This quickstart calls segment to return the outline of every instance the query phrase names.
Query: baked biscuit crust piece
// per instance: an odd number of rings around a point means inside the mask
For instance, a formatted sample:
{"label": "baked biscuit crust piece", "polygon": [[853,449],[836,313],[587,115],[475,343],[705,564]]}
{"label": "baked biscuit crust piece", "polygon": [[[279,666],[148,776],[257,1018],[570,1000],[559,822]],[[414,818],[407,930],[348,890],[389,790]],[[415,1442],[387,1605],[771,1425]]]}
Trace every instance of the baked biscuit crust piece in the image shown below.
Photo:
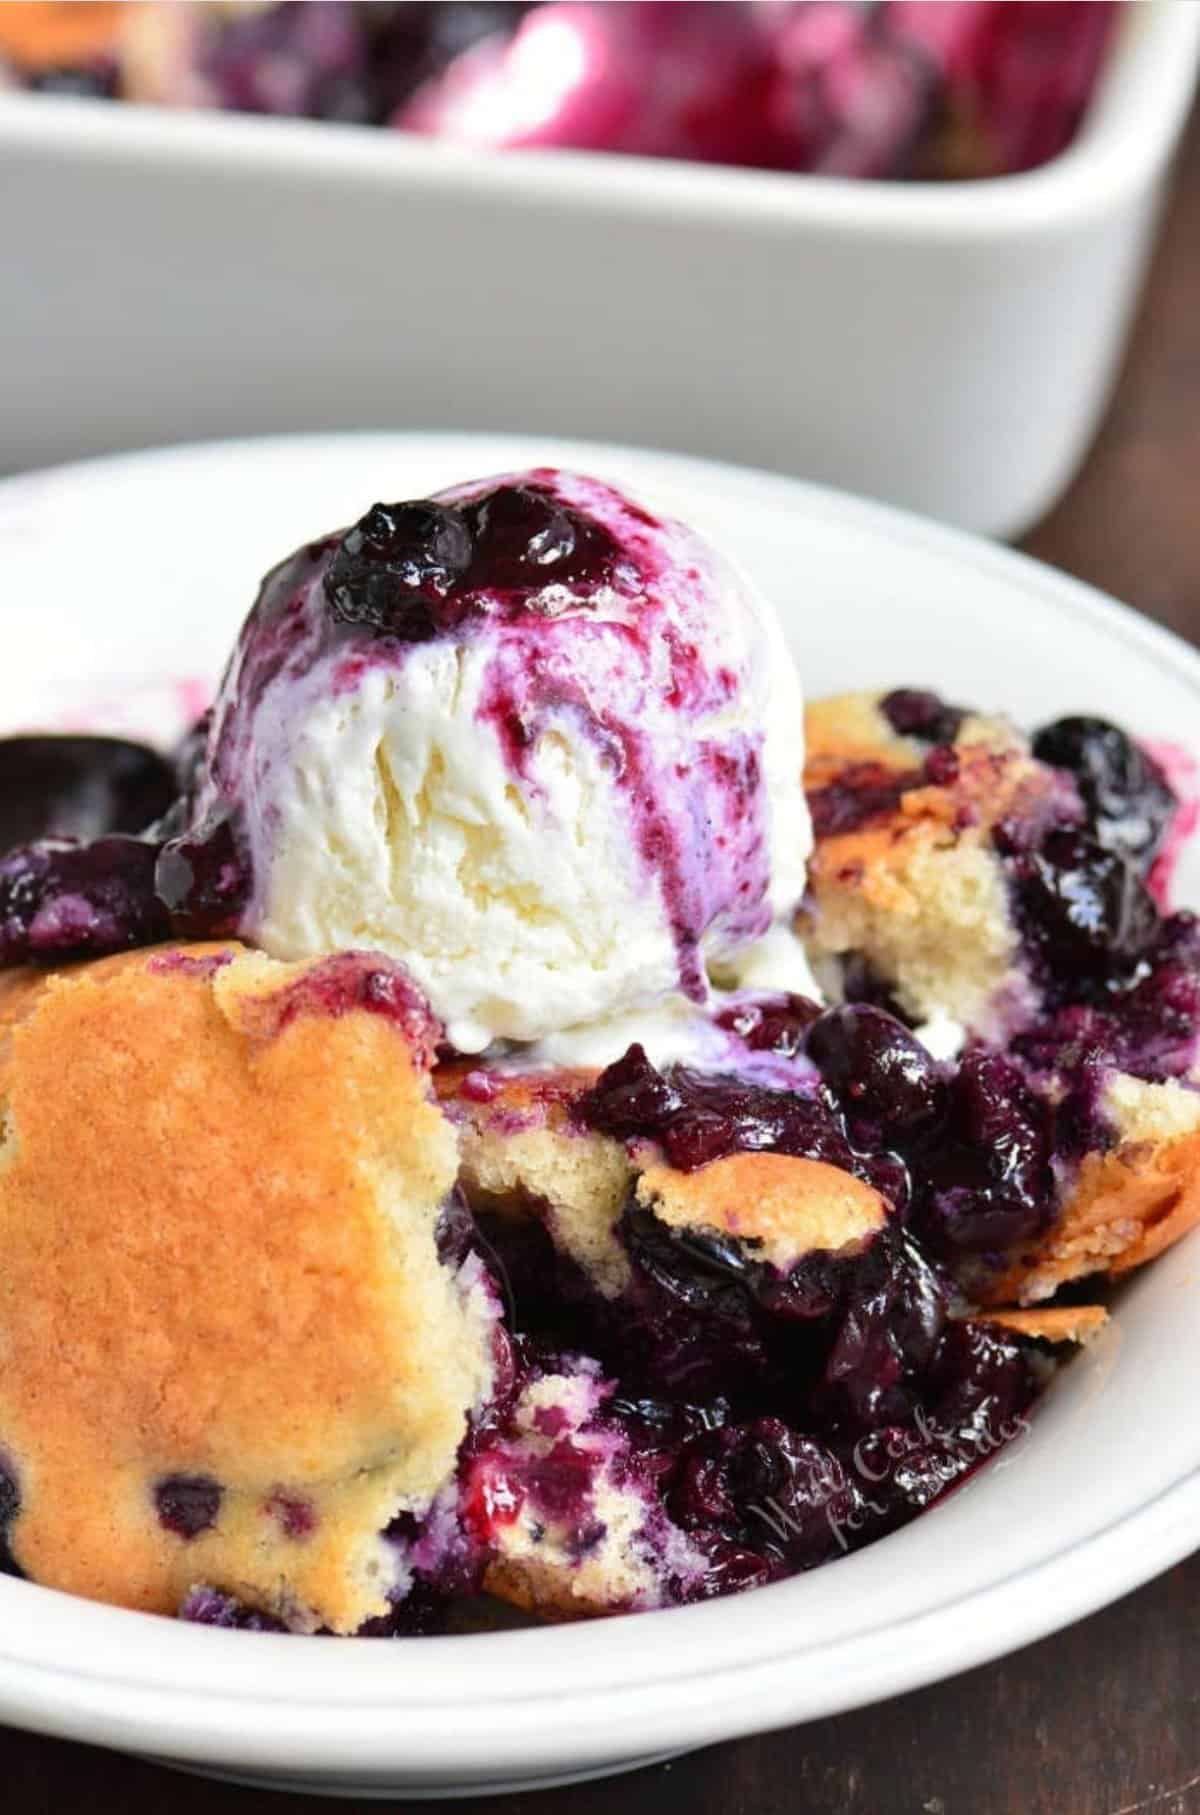
{"label": "baked biscuit crust piece", "polygon": [[1035,1304],[1050,1297],[1066,1282],[1100,1272],[1116,1278],[1154,1259],[1200,1223],[1200,1093],[1175,1082],[1148,1083],[1117,1072],[1106,1085],[1102,1104],[1117,1139],[1111,1150],[1086,1154],[1067,1190],[1063,1207],[1049,1233],[1033,1248],[1021,1254],[985,1291],[989,1303]]}
{"label": "baked biscuit crust piece", "polygon": [[131,8],[117,0],[42,0],[21,0],[0,6],[0,59],[7,59],[21,69],[31,71],[78,66],[115,53]]}
{"label": "baked biscuit crust piece", "polygon": [[664,1165],[650,1165],[638,1178],[635,1198],[664,1224],[674,1229],[707,1227],[752,1244],[761,1259],[784,1272],[811,1253],[855,1251],[886,1225],[888,1210],[881,1193],[848,1172],[821,1161],[767,1152],[744,1152],[716,1160],[688,1174]]}
{"label": "baked biscuit crust piece", "polygon": [[[176,1609],[192,1583],[209,1582],[297,1627],[353,1631],[406,1587],[397,1551],[378,1535],[401,1507],[421,1512],[453,1469],[469,1411],[489,1390],[492,1316],[486,1283],[456,1277],[438,1262],[434,1230],[456,1172],[456,1145],[396,1020],[364,1009],[312,1013],[314,966],[281,966],[232,945],[139,952],[45,976],[0,978],[0,1445],[14,1466],[21,1503],[7,1534],[18,1563],[37,1581],[92,1598],[165,1613]],[[161,1521],[155,1494],[178,1477],[210,1484],[219,1505],[189,1541]],[[301,982],[303,1012],[275,1017],[279,1032],[264,1036],[262,1006],[272,980],[280,1001]]]}
{"label": "baked biscuit crust piece", "polygon": [[[813,962],[858,954],[868,961],[913,1019],[924,1022],[946,1015],[981,1032],[999,1031],[1002,1016],[1020,1013],[1025,984],[1003,870],[991,846],[992,827],[1009,815],[1038,822],[1063,810],[1063,779],[1033,759],[1024,739],[1004,720],[968,715],[953,745],[958,771],[932,786],[919,774],[929,747],[894,733],[873,694],[850,694],[817,701],[806,711],[806,789],[811,796],[836,785],[853,788],[874,775],[882,785],[878,809],[847,831],[818,832],[800,929]],[[889,801],[886,784],[908,775],[914,784]]]}
{"label": "baked biscuit crust piece", "polygon": [[973,1313],[973,1320],[1000,1327],[1021,1336],[1053,1343],[1070,1343],[1085,1345],[1109,1322],[1109,1312],[1102,1306],[1048,1306],[1041,1308],[1022,1308],[987,1311]]}
{"label": "baked biscuit crust piece", "polygon": [[[459,1130],[462,1187],[471,1209],[513,1218],[535,1217],[545,1224],[554,1244],[580,1266],[603,1297],[616,1297],[629,1281],[629,1263],[615,1233],[635,1169],[625,1146],[611,1137],[583,1130],[571,1120],[571,1104],[595,1082],[596,1072],[569,1069],[541,1074],[503,1076],[456,1065],[438,1068],[434,1081],[439,1100]],[[472,1094],[471,1078],[485,1078],[484,1095]]]}
{"label": "baked biscuit crust piece", "polygon": [[1050,1297],[1066,1282],[1101,1271],[1116,1278],[1152,1260],[1200,1223],[1200,1134],[1158,1146],[1145,1143],[1123,1143],[1108,1154],[1090,1154],[1084,1159],[1065,1208],[1045,1242],[1006,1271],[986,1292],[990,1302],[1012,1300],[1029,1305]]}

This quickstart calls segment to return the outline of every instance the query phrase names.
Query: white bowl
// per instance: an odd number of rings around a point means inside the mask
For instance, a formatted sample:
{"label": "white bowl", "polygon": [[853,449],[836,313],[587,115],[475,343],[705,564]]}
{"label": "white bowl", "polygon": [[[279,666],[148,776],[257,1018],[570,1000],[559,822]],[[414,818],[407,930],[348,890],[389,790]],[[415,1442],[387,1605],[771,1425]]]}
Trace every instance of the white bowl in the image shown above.
{"label": "white bowl", "polygon": [[157,441],[288,429],[465,426],[593,435],[752,462],[865,492],[980,531],[1010,535],[1043,511],[1072,474],[1102,409],[1147,255],[1165,166],[1186,112],[1200,48],[1200,7],[1180,0],[1126,6],[1119,41],[1077,143],[1040,171],[978,183],[893,185],[571,153],[476,154],[394,133],[20,95],[0,96],[0,238],[7,256],[0,315],[0,469]]}
{"label": "white bowl", "polygon": [[[269,1782],[362,1794],[442,1795],[614,1770],[657,1754],[837,1712],[974,1665],[1090,1612],[1184,1556],[1200,1534],[1200,1287],[1195,1239],[1178,1247],[1123,1291],[1115,1324],[1055,1384],[1025,1437],[941,1507],[870,1549],[788,1583],[709,1605],[567,1627],[418,1641],[340,1641],[220,1632],[92,1605],[15,1580],[0,1580],[0,1720]],[[1073,708],[1119,714],[1134,730],[1176,740],[1200,758],[1200,656],[1128,610],[1026,559],[857,499],[753,472],[604,447],[447,436],[313,438],[197,447],[64,469],[0,484],[1,626],[6,654],[0,722],[26,724],[58,704],[120,695],[123,683],[216,668],[263,567],[294,543],[358,513],[373,497],[414,495],[451,480],[542,460],[582,465],[651,493],[665,489],[739,556],[780,607],[810,691],[884,683],[928,684],[1036,721]],[[1194,856],[1183,876],[1183,895],[1200,901],[1200,866]]]}

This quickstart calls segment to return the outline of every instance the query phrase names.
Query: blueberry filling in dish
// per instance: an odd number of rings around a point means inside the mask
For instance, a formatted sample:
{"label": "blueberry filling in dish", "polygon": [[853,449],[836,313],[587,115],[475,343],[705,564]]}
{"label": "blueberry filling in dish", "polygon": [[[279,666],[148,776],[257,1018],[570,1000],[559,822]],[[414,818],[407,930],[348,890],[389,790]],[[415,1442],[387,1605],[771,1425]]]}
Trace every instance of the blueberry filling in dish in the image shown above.
{"label": "blueberry filling in dish", "polygon": [[1187,814],[1171,754],[1095,716],[1065,716],[1033,733],[914,685],[805,702],[772,611],[705,539],[595,479],[541,467],[371,509],[273,568],[244,624],[211,708],[167,753],[104,735],[19,735],[0,741],[0,1354],[0,1570],[81,1595],[228,1629],[399,1638],[452,1630],[498,1606],[551,1620],[669,1607],[751,1588],[836,1561],[924,1513],[1022,1436],[1058,1369],[1109,1320],[1112,1285],[1200,1222],[1200,924],[1168,902]]}
{"label": "blueberry filling in dish", "polygon": [[574,4],[570,9],[500,0],[447,3],[315,0],[185,7],[154,0],[138,8],[8,4],[0,15],[0,81],[39,93],[133,101],[387,128],[480,147],[563,147],[791,171],[910,180],[980,177],[1031,168],[1052,158],[1072,141],[1108,53],[1115,10],[1111,0],[1045,7],[944,8],[920,3],[774,5],[648,0],[636,5]]}

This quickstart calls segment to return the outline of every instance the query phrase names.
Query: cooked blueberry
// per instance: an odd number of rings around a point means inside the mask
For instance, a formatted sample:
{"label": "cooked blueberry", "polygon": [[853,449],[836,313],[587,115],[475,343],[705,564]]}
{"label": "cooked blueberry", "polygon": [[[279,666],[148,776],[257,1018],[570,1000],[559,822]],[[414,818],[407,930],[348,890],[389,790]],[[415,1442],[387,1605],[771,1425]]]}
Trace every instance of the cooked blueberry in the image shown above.
{"label": "cooked blueberry", "polygon": [[954,747],[948,744],[939,744],[929,751],[922,765],[922,774],[925,781],[932,787],[951,787],[958,779],[960,771],[960,759]]}
{"label": "cooked blueberry", "polygon": [[825,1011],[809,1029],[806,1048],[825,1080],[849,1111],[882,1124],[891,1134],[907,1134],[936,1118],[942,1106],[944,1087],[934,1060],[910,1031],[881,1009],[864,1005],[847,1005]]}
{"label": "cooked blueberry", "polygon": [[587,532],[584,520],[544,492],[529,486],[502,487],[468,507],[478,554],[482,582],[497,590],[537,586],[575,571],[574,557]]}
{"label": "cooked blueberry", "polygon": [[170,929],[166,915],[154,892],[155,845],[131,837],[111,836],[84,845],[70,840],[45,840],[13,850],[0,861],[0,965],[55,961],[111,953],[166,938]]}
{"label": "cooked blueberry", "polygon": [[965,1054],[949,1091],[946,1128],[921,1156],[921,1232],[946,1254],[1001,1251],[1041,1229],[1052,1213],[1055,1186],[1051,1169],[1052,1111],[1034,1095],[1013,1061],[997,1053],[972,1048]]}
{"label": "cooked blueberry", "polygon": [[15,1518],[20,1508],[20,1494],[15,1471],[5,1459],[0,1456],[0,1533]]}
{"label": "cooked blueberry", "polygon": [[44,837],[92,839],[111,833],[139,833],[166,812],[178,793],[171,767],[157,752],[143,745],[109,737],[31,735],[0,739],[0,851]]}
{"label": "cooked blueberry", "polygon": [[1126,1067],[1146,1076],[1183,1076],[1191,1071],[1200,1035],[1200,970],[1184,962],[1171,960],[1158,964],[1120,1000],[1122,1019],[1127,1030]]}
{"label": "cooked blueberry", "polygon": [[331,613],[337,621],[366,627],[408,641],[424,641],[436,635],[441,627],[443,602],[471,564],[474,544],[466,520],[458,509],[429,501],[376,505],[344,535],[322,583]]}
{"label": "cooked blueberry", "polygon": [[170,918],[171,930],[179,936],[197,938],[222,937],[236,932],[250,893],[250,877],[247,859],[230,819],[226,818],[164,843],[157,861],[154,887]]}
{"label": "cooked blueberry", "polygon": [[386,124],[417,87],[440,74],[455,56],[483,37],[513,28],[524,7],[468,0],[452,5],[416,2],[348,5],[342,0],[284,0],[264,7],[222,9],[209,14],[196,51],[201,71],[225,108],[256,113],[283,113],[351,123]]}
{"label": "cooked blueberry", "polygon": [[1159,913],[1135,866],[1117,851],[1107,850],[1080,833],[1062,831],[1049,834],[1039,850],[1011,860],[1020,903],[1052,971],[1073,973],[1113,964],[1128,966],[1140,959],[1153,939],[1159,926]]}
{"label": "cooked blueberry", "polygon": [[744,1425],[729,1425],[688,1445],[669,1503],[673,1516],[689,1531],[715,1530],[725,1539],[781,1568],[805,1569],[823,1561],[839,1549],[838,1529],[854,1517],[860,1498],[837,1456],[822,1444],[788,1427],[779,1418],[765,1417]]}
{"label": "cooked blueberry", "polygon": [[976,1049],[968,1052],[960,1064],[953,1091],[953,1111],[964,1138],[984,1157],[990,1177],[997,1183],[1010,1185],[1034,1196],[1048,1192],[1049,1128],[1047,1112],[1028,1088],[1015,1065],[1002,1055]]}
{"label": "cooked blueberry", "polygon": [[606,1403],[602,1417],[636,1433],[638,1450],[642,1452],[664,1442],[677,1442],[719,1428],[729,1420],[729,1403],[719,1398],[696,1404],[644,1394],[636,1397],[615,1396]]}
{"label": "cooked blueberry", "polygon": [[206,17],[194,49],[201,75],[225,109],[255,113],[278,114],[363,121],[372,117],[367,108],[365,48],[359,14],[374,10],[319,0],[306,4],[287,0],[263,7],[220,9]]}
{"label": "cooked blueberry", "polygon": [[625,1139],[640,1134],[651,1135],[682,1106],[681,1100],[662,1074],[652,1065],[641,1044],[634,1044],[602,1073],[595,1086],[578,1102],[578,1112],[583,1120],[599,1131]]}
{"label": "cooked blueberry", "polygon": [[357,1636],[383,1638],[405,1638],[430,1636],[445,1632],[450,1608],[448,1593],[477,1593],[480,1585],[473,1579],[464,1581],[462,1585],[450,1584],[446,1593],[440,1592],[441,1582],[436,1588],[418,1576],[403,1598],[396,1601],[388,1613],[368,1620],[357,1629]]}
{"label": "cooked blueberry", "polygon": [[866,1429],[911,1415],[914,1392],[935,1351],[949,1311],[946,1288],[910,1237],[892,1232],[875,1242],[856,1268],[843,1297],[839,1325],[827,1356],[816,1402],[841,1428]]}
{"label": "cooked blueberry", "polygon": [[90,99],[94,98],[115,99],[120,95],[120,72],[116,62],[99,62],[91,66],[65,67],[41,70],[28,78],[27,86],[34,92]]}
{"label": "cooked blueberry", "polygon": [[1157,848],[1178,804],[1159,766],[1120,729],[1102,718],[1070,715],[1043,728],[1033,737],[1033,753],[1039,760],[1068,771],[1075,777],[1093,838],[1106,850],[1129,858],[1145,868]]}
{"label": "cooked blueberry", "polygon": [[880,710],[898,736],[910,737],[938,745],[954,744],[966,713],[962,709],[949,705],[934,692],[915,689],[896,689],[880,701]]}
{"label": "cooked blueberry", "polygon": [[222,1489],[217,1482],[207,1476],[179,1474],[167,1477],[157,1484],[154,1495],[159,1520],[163,1527],[185,1541],[190,1541],[216,1525],[222,1501]]}
{"label": "cooked blueberry", "polygon": [[1127,1031],[1118,1015],[1088,1004],[1067,1004],[1048,1015],[1014,1039],[1013,1049],[1037,1071],[1065,1070],[1071,1072],[1096,1064],[1124,1063],[1126,1059]]}
{"label": "cooked blueberry", "polygon": [[784,994],[764,1000],[743,1003],[721,1011],[717,1017],[718,1024],[736,1036],[749,1050],[767,1052],[782,1057],[793,1057],[802,1050],[807,1030],[821,1012],[817,1004],[800,995]]}
{"label": "cooked blueberry", "polygon": [[993,1326],[964,1319],[948,1324],[930,1372],[931,1419],[938,1429],[952,1435],[963,1448],[971,1434],[985,1441],[970,1451],[971,1464],[983,1459],[1006,1438],[1016,1434],[1013,1425],[1030,1403],[1034,1389],[1027,1352],[1012,1336]]}
{"label": "cooked blueberry", "polygon": [[930,1207],[930,1220],[925,1232],[945,1254],[1001,1254],[1037,1234],[1046,1221],[1045,1206],[1016,1194],[1006,1194],[1002,1187],[986,1184],[978,1187],[952,1186],[934,1192]]}
{"label": "cooked blueberry", "polygon": [[208,1587],[196,1587],[189,1592],[179,1609],[179,1618],[186,1622],[203,1624],[232,1630],[282,1632],[286,1629],[278,1619],[257,1610],[218,1590]]}
{"label": "cooked blueberry", "polygon": [[677,1229],[664,1224],[649,1210],[632,1205],[624,1213],[621,1224],[622,1237],[635,1264],[680,1300],[701,1310],[711,1307],[714,1298],[746,1284],[753,1262],[753,1252],[734,1238],[710,1229]]}

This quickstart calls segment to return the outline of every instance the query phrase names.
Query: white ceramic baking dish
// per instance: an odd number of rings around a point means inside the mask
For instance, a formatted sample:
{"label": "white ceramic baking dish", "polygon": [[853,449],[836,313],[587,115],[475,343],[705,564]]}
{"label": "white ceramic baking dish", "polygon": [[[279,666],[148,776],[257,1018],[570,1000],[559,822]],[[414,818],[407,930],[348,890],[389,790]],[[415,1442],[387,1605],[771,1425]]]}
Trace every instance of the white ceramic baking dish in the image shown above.
{"label": "white ceramic baking dish", "polygon": [[1076,144],[1040,171],[980,183],[902,186],[570,153],[478,154],[376,131],[15,95],[0,97],[0,469],[148,442],[267,429],[420,425],[518,428],[684,448],[827,480],[987,532],[1012,534],[1047,507],[1082,455],[1106,395],[1147,254],[1166,165],[1187,110],[1200,49],[1200,7],[1191,0],[1142,0],[1126,7],[1116,50]]}

